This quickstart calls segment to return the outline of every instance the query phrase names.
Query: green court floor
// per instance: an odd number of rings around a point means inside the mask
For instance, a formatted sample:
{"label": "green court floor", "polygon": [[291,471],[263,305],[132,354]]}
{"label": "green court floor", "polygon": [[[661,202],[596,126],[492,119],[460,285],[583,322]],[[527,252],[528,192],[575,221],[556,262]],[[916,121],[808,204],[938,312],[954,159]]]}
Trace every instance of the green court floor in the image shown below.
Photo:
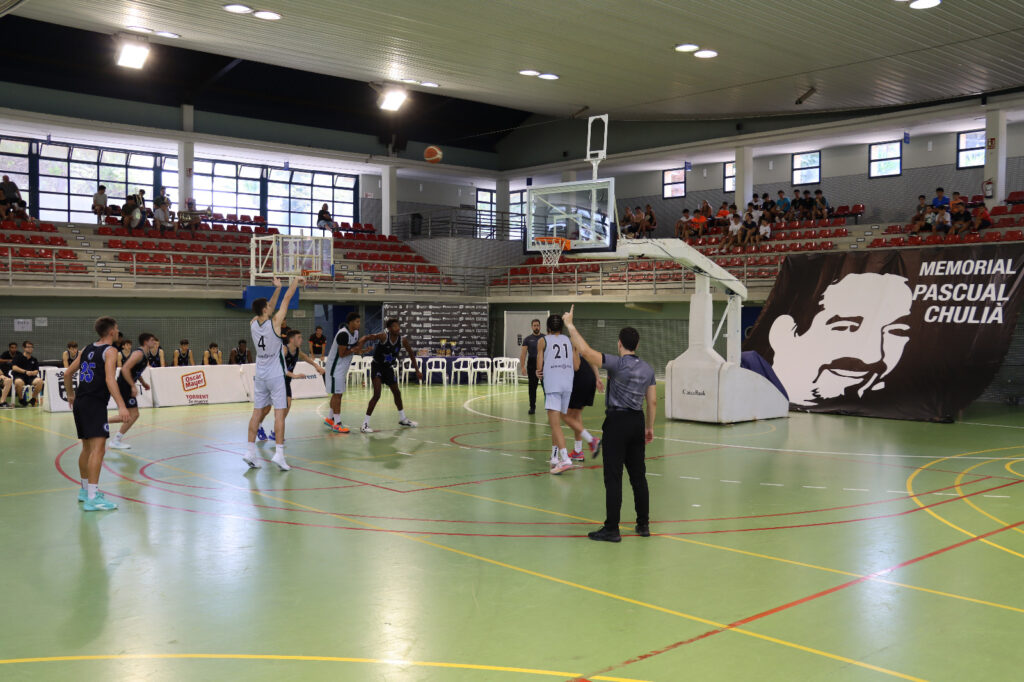
{"label": "green court floor", "polygon": [[[601,458],[557,477],[546,474],[549,436],[544,415],[527,416],[525,387],[407,387],[406,410],[421,427],[402,430],[388,395],[376,410],[374,435],[328,433],[321,423],[326,400],[297,401],[288,422],[287,452],[293,471],[248,471],[241,459],[249,405],[148,409],[130,435],[131,451],[109,452],[101,486],[122,505],[116,512],[82,513],[76,500],[78,444],[71,416],[29,408],[0,413],[0,579],[0,680],[571,680],[954,680],[1021,679],[1024,618],[1024,411],[977,405],[959,424],[943,425],[812,415],[728,427],[659,421],[648,459],[653,538],[632,536],[632,497],[625,485],[622,544],[593,543],[585,537],[604,518]],[[368,395],[364,388],[352,388],[343,401],[346,420],[358,424]],[[595,407],[583,415],[590,429],[600,429],[603,410]]]}

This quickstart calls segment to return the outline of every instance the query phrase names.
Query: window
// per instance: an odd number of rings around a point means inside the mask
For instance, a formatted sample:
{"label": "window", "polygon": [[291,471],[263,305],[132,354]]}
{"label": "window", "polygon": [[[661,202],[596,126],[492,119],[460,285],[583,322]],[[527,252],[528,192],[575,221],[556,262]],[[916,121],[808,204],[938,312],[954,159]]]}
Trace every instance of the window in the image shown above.
{"label": "window", "polygon": [[527,190],[511,191],[509,197],[509,209],[510,213],[509,222],[509,240],[521,240],[526,219],[526,204]]}
{"label": "window", "polygon": [[736,185],[736,166],[735,162],[729,162],[724,164],[723,169],[724,176],[723,183],[723,191],[726,193],[734,193]]}
{"label": "window", "polygon": [[494,234],[496,203],[496,190],[477,189],[476,194],[477,228],[477,238],[493,238]]}
{"label": "window", "polygon": [[984,130],[976,130],[959,133],[958,138],[957,169],[985,166],[985,149],[986,139]]}
{"label": "window", "polygon": [[902,141],[892,141],[869,145],[869,178],[897,176],[901,175],[902,169]]}
{"label": "window", "polygon": [[[356,176],[326,172],[269,168],[268,197],[268,223],[284,232],[294,234],[313,234],[317,215],[325,203],[335,223],[355,223]],[[242,166],[239,172],[239,193],[246,188],[258,188],[257,172],[260,168]],[[256,196],[257,208],[252,210],[258,213],[258,196]]]}
{"label": "window", "polygon": [[820,181],[821,151],[816,151],[792,155],[792,186],[814,184],[818,184]]}
{"label": "window", "polygon": [[28,203],[31,189],[29,171],[29,141],[5,138],[0,141],[0,174],[8,175],[12,181],[16,183],[24,200]]}
{"label": "window", "polygon": [[668,198],[685,197],[686,193],[686,174],[684,168],[680,168],[663,171],[663,198]]}

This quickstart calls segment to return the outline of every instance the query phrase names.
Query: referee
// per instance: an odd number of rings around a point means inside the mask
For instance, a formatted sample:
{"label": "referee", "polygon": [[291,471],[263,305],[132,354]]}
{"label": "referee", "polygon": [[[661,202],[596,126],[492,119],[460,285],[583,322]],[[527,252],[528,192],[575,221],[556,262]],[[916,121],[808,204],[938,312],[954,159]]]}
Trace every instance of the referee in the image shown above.
{"label": "referee", "polygon": [[[606,396],[606,417],[603,425],[602,444],[605,454],[604,479],[606,498],[606,519],[603,527],[588,534],[589,538],[596,541],[620,542],[619,522],[622,497],[622,468],[626,467],[633,492],[636,515],[635,533],[643,537],[649,537],[649,498],[645,466],[645,445],[653,440],[653,429],[657,403],[655,373],[651,366],[635,355],[639,340],[639,333],[633,327],[625,327],[619,332],[618,357],[591,349],[573,324],[573,310],[563,316],[564,326],[575,348],[587,362],[602,366],[608,373]],[[646,421],[643,410],[645,397],[647,402]]]}
{"label": "referee", "polygon": [[539,380],[536,372],[537,364],[538,342],[545,337],[541,332],[539,319],[531,320],[532,333],[523,340],[521,346],[520,371],[528,377],[529,397],[529,415],[534,415],[536,407],[536,397]]}

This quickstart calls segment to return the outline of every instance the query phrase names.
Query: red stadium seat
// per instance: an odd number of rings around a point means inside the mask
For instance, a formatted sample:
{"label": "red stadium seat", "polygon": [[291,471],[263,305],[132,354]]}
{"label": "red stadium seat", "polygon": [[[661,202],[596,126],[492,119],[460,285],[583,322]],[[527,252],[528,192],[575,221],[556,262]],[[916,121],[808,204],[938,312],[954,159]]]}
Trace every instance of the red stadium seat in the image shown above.
{"label": "red stadium seat", "polygon": [[1024,214],[1024,203],[1017,203],[1019,204],[1014,204],[1010,210],[1010,215],[1015,215]]}
{"label": "red stadium seat", "polygon": [[838,207],[835,211],[833,215],[836,217],[844,217],[850,215],[850,205],[843,205]]}
{"label": "red stadium seat", "polygon": [[996,242],[1001,241],[1002,237],[1001,233],[994,231],[989,230],[985,232],[982,239],[983,242]]}
{"label": "red stadium seat", "polygon": [[864,214],[866,209],[865,205],[857,203],[852,206],[850,211],[850,215],[855,216],[860,216]]}
{"label": "red stadium seat", "polygon": [[1003,235],[1003,241],[1017,241],[1024,240],[1024,231],[1020,230],[1010,230]]}
{"label": "red stadium seat", "polygon": [[990,216],[993,218],[1006,215],[1009,213],[1009,208],[1004,205],[997,205],[990,210]]}
{"label": "red stadium seat", "polygon": [[1010,204],[1015,204],[1024,203],[1024,191],[1013,191],[1008,196],[1005,203]]}

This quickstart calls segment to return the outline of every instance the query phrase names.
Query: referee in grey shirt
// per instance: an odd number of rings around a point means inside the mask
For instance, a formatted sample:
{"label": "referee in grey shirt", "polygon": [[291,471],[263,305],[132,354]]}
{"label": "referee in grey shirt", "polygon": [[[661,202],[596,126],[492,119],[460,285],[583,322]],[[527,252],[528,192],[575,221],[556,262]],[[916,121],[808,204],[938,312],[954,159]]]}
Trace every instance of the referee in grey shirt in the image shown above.
{"label": "referee in grey shirt", "polygon": [[[588,533],[590,540],[620,542],[619,522],[622,497],[622,468],[626,467],[633,492],[636,515],[635,533],[643,537],[649,537],[649,498],[645,465],[645,445],[654,439],[653,427],[656,415],[657,400],[655,374],[651,366],[636,356],[635,352],[639,342],[639,333],[633,327],[624,327],[619,333],[618,356],[600,353],[589,346],[572,323],[574,308],[563,316],[563,322],[572,343],[583,359],[593,364],[600,364],[608,373],[606,393],[606,416],[602,429],[602,447],[605,453],[604,480],[606,495],[606,519],[602,529]],[[643,403],[646,398],[647,404],[646,420],[643,409]]]}

